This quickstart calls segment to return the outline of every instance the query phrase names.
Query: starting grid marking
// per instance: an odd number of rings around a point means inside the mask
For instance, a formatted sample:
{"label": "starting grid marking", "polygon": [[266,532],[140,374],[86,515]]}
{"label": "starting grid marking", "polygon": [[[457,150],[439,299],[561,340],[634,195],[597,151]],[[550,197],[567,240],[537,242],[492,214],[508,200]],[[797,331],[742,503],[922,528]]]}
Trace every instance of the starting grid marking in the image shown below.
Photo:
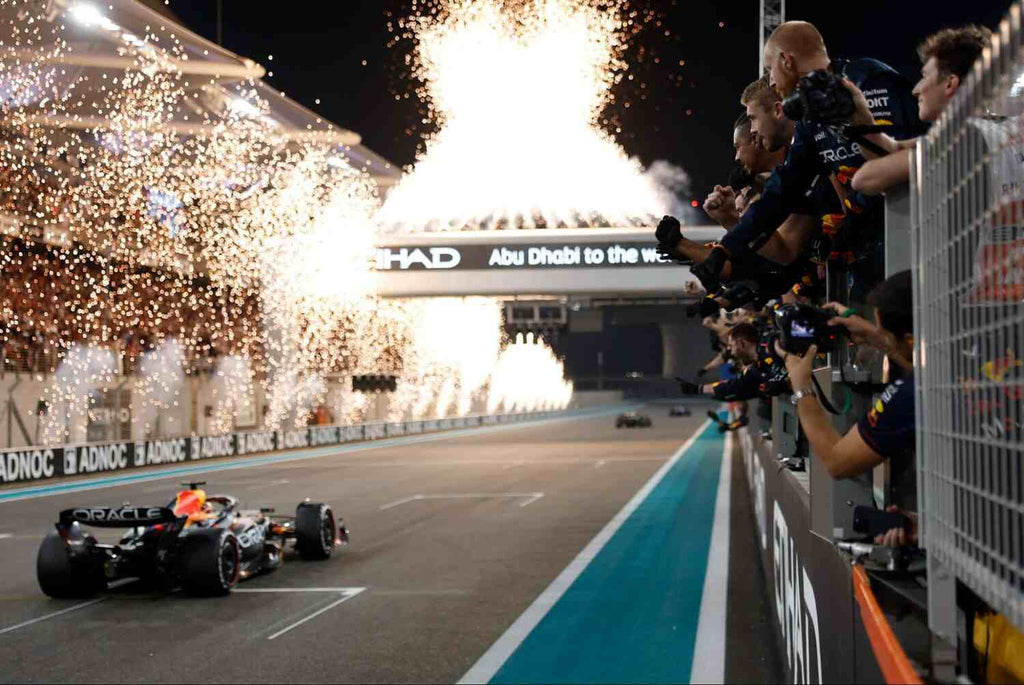
{"label": "starting grid marking", "polygon": [[[267,640],[273,640],[304,624],[365,591],[367,587],[316,587],[312,588],[234,588],[231,594],[279,594],[302,593],[324,593],[340,595],[337,600],[309,614],[267,637]],[[112,599],[112,595],[107,595],[81,603],[0,629],[0,635],[6,634],[93,606]],[[124,579],[110,584],[108,589],[114,589],[121,586],[136,582],[136,579]]]}
{"label": "starting grid marking", "polygon": [[[32,625],[36,624],[95,605],[110,599],[109,595],[92,600],[80,603],[76,605],[10,626],[0,629],[0,635],[7,634]],[[123,579],[109,584],[108,588],[113,589],[136,581],[133,579]]]}
{"label": "starting grid marking", "polygon": [[249,588],[236,589],[232,592],[241,593],[332,593],[341,595],[338,599],[326,606],[319,609],[269,636],[266,640],[273,640],[300,626],[365,591],[366,587],[339,587],[335,588]]}

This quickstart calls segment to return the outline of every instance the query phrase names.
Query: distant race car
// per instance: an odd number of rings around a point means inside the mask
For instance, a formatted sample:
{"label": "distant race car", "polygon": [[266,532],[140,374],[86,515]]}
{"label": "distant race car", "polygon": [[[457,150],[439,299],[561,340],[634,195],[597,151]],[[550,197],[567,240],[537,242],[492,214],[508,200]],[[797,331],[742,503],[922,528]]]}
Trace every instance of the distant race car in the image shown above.
{"label": "distant race car", "polygon": [[680,416],[685,417],[691,415],[691,410],[687,406],[683,405],[675,405],[670,408],[669,415],[673,417]]}
{"label": "distant race car", "polygon": [[616,423],[616,428],[627,427],[650,427],[652,422],[649,416],[635,412],[626,412],[617,416]]}
{"label": "distant race car", "polygon": [[[80,507],[61,511],[55,532],[44,537],[37,556],[37,579],[44,594],[60,598],[87,596],[106,589],[111,580],[135,577],[169,588],[178,586],[195,595],[221,595],[229,593],[238,581],[281,566],[285,545],[291,540],[302,559],[327,560],[337,544],[348,543],[348,532],[327,504],[306,502],[297,505],[295,517],[273,515],[273,509],[241,510],[238,499],[227,495],[209,495],[199,488],[203,482],[192,482],[165,506]],[[129,529],[116,545],[100,544],[83,526]]]}

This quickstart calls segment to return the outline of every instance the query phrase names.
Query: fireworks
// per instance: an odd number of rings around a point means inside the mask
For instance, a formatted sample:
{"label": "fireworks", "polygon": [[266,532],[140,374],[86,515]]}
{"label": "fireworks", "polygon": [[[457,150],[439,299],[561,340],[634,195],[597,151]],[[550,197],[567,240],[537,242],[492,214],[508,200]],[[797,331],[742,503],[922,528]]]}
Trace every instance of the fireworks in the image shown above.
{"label": "fireworks", "polygon": [[448,0],[438,3],[434,12],[411,20],[408,27],[415,45],[415,74],[424,84],[418,95],[429,103],[438,130],[430,139],[412,171],[390,193],[379,218],[386,228],[432,230],[620,225],[643,225],[667,209],[666,193],[597,123],[609,100],[611,87],[626,67],[621,58],[627,28],[620,3],[595,0]]}
{"label": "fireworks", "polygon": [[[145,435],[185,435],[191,422],[181,400],[189,377],[209,374],[210,431],[228,431],[239,415],[252,415],[257,380],[268,390],[267,427],[303,425],[313,407],[329,403],[337,420],[361,421],[371,409],[367,398],[346,389],[349,375],[370,372],[397,375],[401,383],[387,410],[395,418],[460,415],[490,407],[526,408],[552,402],[518,399],[504,386],[495,400],[496,370],[512,368],[502,347],[500,308],[491,300],[387,301],[375,297],[371,259],[380,202],[371,176],[347,163],[336,144],[346,136],[329,126],[292,135],[278,120],[259,83],[238,75],[252,71],[251,64],[202,66],[172,25],[118,25],[119,18],[91,5],[71,2],[66,14],[43,15],[46,3],[0,0],[0,26],[8,38],[0,46],[0,163],[4,182],[0,202],[5,236],[0,236],[0,340],[7,363],[40,371],[55,369],[42,438],[49,443],[81,439],[80,416],[98,404],[89,395],[131,388],[137,431]],[[83,40],[107,46],[111,56],[104,65],[74,66]],[[536,370],[521,352],[518,375],[546,374],[561,381],[561,367],[547,362]]]}

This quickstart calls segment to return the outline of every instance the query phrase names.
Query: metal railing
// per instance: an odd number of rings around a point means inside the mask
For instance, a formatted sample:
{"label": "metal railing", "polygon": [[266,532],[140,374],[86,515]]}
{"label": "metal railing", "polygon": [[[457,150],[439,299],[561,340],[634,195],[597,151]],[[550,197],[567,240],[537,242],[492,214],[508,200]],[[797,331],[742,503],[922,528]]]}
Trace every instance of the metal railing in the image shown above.
{"label": "metal railing", "polygon": [[929,556],[929,613],[933,631],[950,639],[952,600],[938,596],[952,588],[943,578],[956,578],[1019,627],[1024,626],[1024,437],[1022,408],[1024,387],[1024,59],[1021,22],[1023,3],[1018,1],[944,115],[919,143],[912,171],[911,241],[915,271],[918,496],[921,515],[921,541]]}

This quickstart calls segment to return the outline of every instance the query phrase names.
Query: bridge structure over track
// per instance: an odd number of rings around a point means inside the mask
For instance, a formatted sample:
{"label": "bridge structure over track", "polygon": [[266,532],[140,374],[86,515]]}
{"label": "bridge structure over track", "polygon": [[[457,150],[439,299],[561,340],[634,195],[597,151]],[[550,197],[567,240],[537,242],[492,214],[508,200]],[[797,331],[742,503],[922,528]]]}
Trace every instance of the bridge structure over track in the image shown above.
{"label": "bridge structure over track", "polygon": [[[376,260],[376,288],[384,297],[457,296],[551,296],[624,297],[694,296],[700,286],[687,267],[658,260],[653,232],[650,228],[588,228],[584,229],[525,229],[521,230],[432,232],[397,235],[378,241]],[[686,235],[692,239],[711,242],[720,238],[724,232],[719,226],[686,228]]]}

